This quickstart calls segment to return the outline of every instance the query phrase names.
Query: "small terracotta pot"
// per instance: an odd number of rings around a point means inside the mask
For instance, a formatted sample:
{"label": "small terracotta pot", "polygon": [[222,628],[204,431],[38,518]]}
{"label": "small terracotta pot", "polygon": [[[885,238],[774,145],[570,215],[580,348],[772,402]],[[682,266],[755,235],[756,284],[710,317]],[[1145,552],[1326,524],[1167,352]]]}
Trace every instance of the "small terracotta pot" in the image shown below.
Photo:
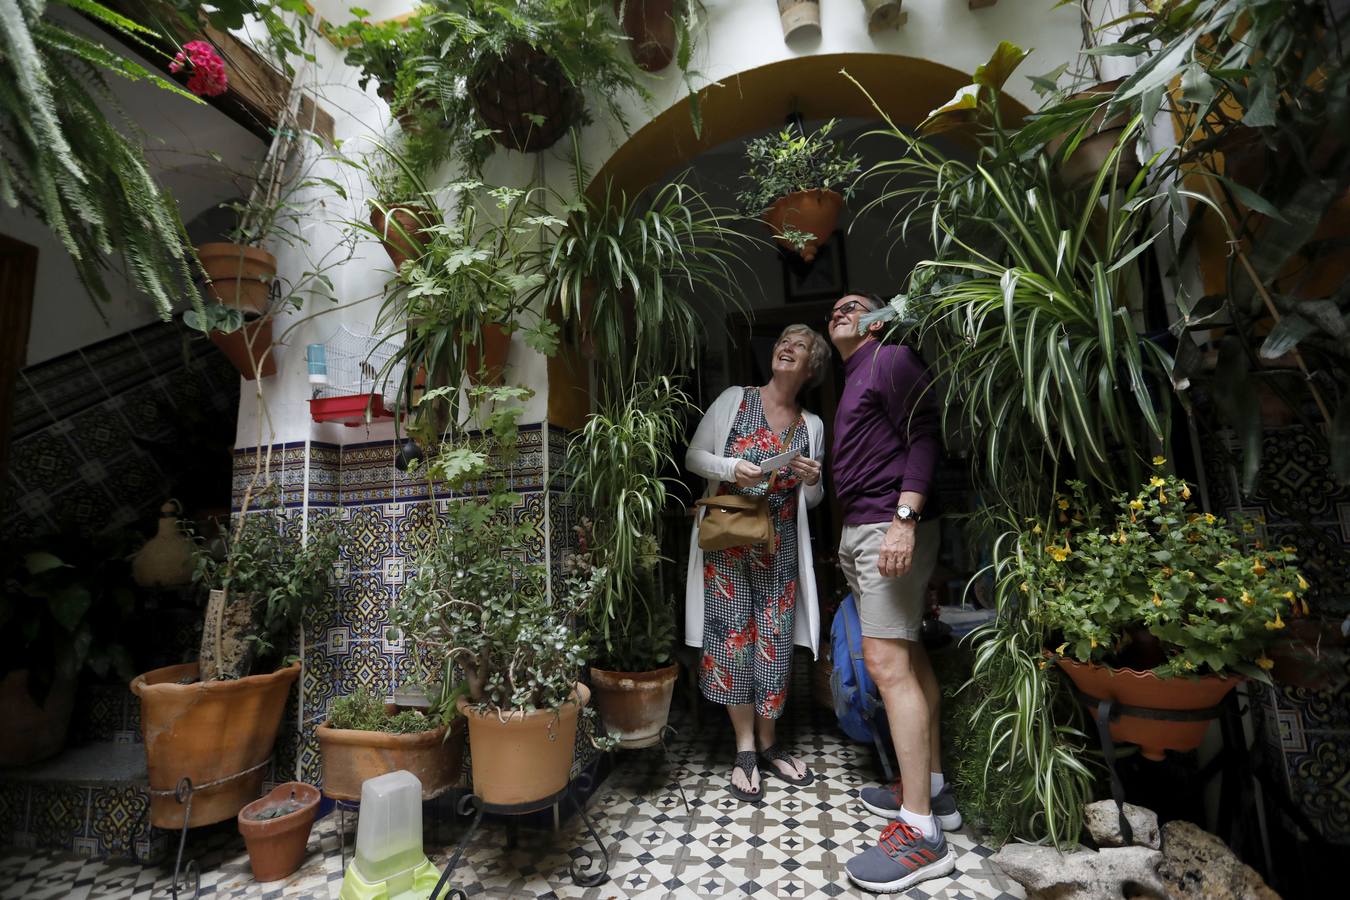
{"label": "small terracotta pot", "polygon": [[[1056,661],[1083,694],[1099,699],[1110,699],[1122,705],[1155,710],[1199,710],[1217,706],[1231,690],[1244,680],[1241,676],[1215,676],[1159,678],[1152,672],[1113,668],[1057,657]],[[1166,721],[1123,715],[1109,727],[1113,741],[1138,744],[1145,758],[1156,761],[1164,759],[1166,750],[1185,752],[1199,748],[1211,721]]]}
{"label": "small terracotta pot", "polygon": [[503,806],[520,806],[551,798],[567,786],[574,753],[579,712],[589,701],[590,689],[578,682],[575,696],[558,710],[543,710],[530,713],[493,711],[479,712],[463,697],[458,702],[459,710],[467,720],[472,758],[471,773],[474,793],[486,803]]}
{"label": "small terracotta pot", "polygon": [[261,314],[267,311],[271,286],[277,272],[276,258],[260,248],[230,243],[205,243],[196,248],[197,255],[208,278],[207,287],[208,295],[224,305],[244,311]]}
{"label": "small terracotta pot", "polygon": [[232,680],[206,682],[190,681],[198,676],[197,663],[163,667],[137,676],[129,686],[141,701],[141,720],[151,793],[151,825],[176,830],[183,826],[185,807],[177,802],[173,794],[183,776],[190,778],[193,785],[219,784],[197,790],[192,797],[189,828],[232,819],[245,804],[258,797],[266,773],[263,766],[270,757],[291,688],[301,673],[300,662],[275,672]]}
{"label": "small terracotta pot", "polygon": [[[1128,114],[1120,114],[1106,121],[1105,105],[1094,112],[1087,125],[1087,133],[1070,156],[1059,163],[1057,170],[1062,181],[1070,187],[1077,187],[1093,180],[1105,165],[1107,158],[1121,139],[1129,120]],[[1116,182],[1122,188],[1139,173],[1141,167],[1134,153],[1124,149],[1119,157]],[[1098,84],[1072,95],[1067,99],[1073,100],[1112,94],[1124,79]],[[1072,134],[1062,134],[1048,141],[1045,150],[1054,158]]]}
{"label": "small terracotta pot", "polygon": [[430,224],[432,217],[428,210],[417,204],[403,203],[386,206],[372,205],[369,218],[372,227],[380,236],[381,243],[397,270],[408,260],[420,258],[431,237],[423,233],[423,229]]}
{"label": "small terracotta pot", "polygon": [[819,0],[778,0],[778,8],[785,41],[800,36],[820,33],[820,11]]}
{"label": "small terracotta pot", "polygon": [[[811,233],[813,237],[800,252],[801,258],[807,262],[813,261],[820,245],[828,240],[835,230],[843,205],[843,197],[836,191],[818,189],[794,193],[778,199],[770,209],[763,214],[763,219],[773,230],[775,234],[780,234],[788,227],[804,232]],[[787,240],[776,238],[784,248],[795,249]]]}
{"label": "small terracotta pot", "polygon": [[[237,816],[238,829],[245,841],[254,878],[259,882],[270,882],[284,879],[299,868],[305,857],[308,839],[316,816],[320,793],[313,786],[300,782],[288,782],[279,785],[268,794],[244,807]],[[300,805],[295,811],[272,818],[258,818],[270,811],[293,803]]]}
{"label": "small terracotta pot", "polygon": [[227,357],[246,380],[255,380],[259,377],[270,377],[277,373],[275,353],[269,352],[272,345],[272,320],[269,315],[246,323],[240,329],[230,332],[211,331],[210,339]]}
{"label": "small terracotta pot", "polygon": [[640,672],[617,672],[592,667],[590,671],[596,707],[607,734],[618,739],[618,747],[626,749],[638,749],[653,746],[660,742],[662,732],[667,724],[675,685],[679,672],[677,663],[660,669]]}
{"label": "small terracotta pot", "polygon": [[[476,385],[493,385],[500,384],[503,378],[511,341],[511,337],[500,324],[489,323],[482,326],[478,344],[467,348],[466,361],[469,380]],[[480,368],[484,370],[484,376],[479,376]]]}
{"label": "small terracotta pot", "polygon": [[575,119],[580,106],[578,92],[556,60],[522,41],[507,47],[500,57],[484,61],[472,77],[469,92],[478,115],[487,126],[494,130],[493,139],[502,146],[525,153],[539,152],[553,145],[564,135]]}
{"label": "small terracotta pot", "polygon": [[458,782],[462,773],[466,724],[462,718],[456,718],[447,730],[446,725],[421,733],[397,734],[333,728],[326,722],[316,729],[323,765],[322,789],[325,796],[338,800],[360,801],[362,785],[367,779],[398,770],[407,770],[417,776],[422,785],[423,800],[430,800],[440,795]]}
{"label": "small terracotta pot", "polygon": [[637,66],[647,72],[657,72],[666,68],[673,61],[677,47],[677,32],[674,14],[674,0],[628,0],[626,6],[618,0],[614,1],[615,14],[619,16],[621,5],[623,15],[620,23],[625,35],[629,38],[629,51]]}
{"label": "small terracotta pot", "polygon": [[72,715],[76,690],[75,678],[60,679],[53,682],[41,706],[35,702],[28,689],[28,669],[12,670],[0,680],[0,709],[4,709],[5,727],[0,733],[0,767],[27,765],[57,754],[64,745]]}

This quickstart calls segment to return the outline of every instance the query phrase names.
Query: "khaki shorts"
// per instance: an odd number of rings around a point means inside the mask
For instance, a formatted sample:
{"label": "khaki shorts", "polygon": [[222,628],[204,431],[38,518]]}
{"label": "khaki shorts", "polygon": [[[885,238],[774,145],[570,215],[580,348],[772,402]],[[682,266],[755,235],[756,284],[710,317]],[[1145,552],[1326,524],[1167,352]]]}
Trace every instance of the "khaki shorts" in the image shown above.
{"label": "khaki shorts", "polygon": [[890,523],[847,525],[842,530],[838,557],[844,574],[857,602],[863,637],[896,638],[913,641],[919,641],[930,578],[936,565],[940,541],[940,524],[935,520],[920,523],[917,528],[914,554],[910,571],[900,577],[882,577],[878,571],[879,552]]}

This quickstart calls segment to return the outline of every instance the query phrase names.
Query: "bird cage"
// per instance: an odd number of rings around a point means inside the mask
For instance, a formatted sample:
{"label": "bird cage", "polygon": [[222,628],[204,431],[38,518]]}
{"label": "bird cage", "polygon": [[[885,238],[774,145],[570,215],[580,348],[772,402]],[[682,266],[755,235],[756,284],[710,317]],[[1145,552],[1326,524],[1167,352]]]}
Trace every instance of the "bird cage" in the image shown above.
{"label": "bird cage", "polygon": [[360,335],[340,325],[337,331],[327,342],[308,345],[306,354],[313,395],[309,402],[313,420],[320,422],[339,422],[354,428],[370,419],[394,417],[389,407],[402,380],[402,364],[397,364],[383,371],[399,349],[397,341],[376,335]]}

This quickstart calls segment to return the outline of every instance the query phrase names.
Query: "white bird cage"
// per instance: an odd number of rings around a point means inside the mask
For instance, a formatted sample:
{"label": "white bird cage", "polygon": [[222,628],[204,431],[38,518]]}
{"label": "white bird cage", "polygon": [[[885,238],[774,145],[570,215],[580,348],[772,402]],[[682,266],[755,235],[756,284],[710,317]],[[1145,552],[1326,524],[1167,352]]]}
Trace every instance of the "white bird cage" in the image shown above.
{"label": "white bird cage", "polygon": [[311,344],[307,349],[309,379],[313,387],[313,398],[309,401],[314,421],[336,421],[354,427],[371,418],[392,418],[395,397],[403,375],[403,364],[392,365],[386,373],[385,367],[399,350],[398,338],[356,334],[344,326],[340,326],[333,336],[323,344]]}

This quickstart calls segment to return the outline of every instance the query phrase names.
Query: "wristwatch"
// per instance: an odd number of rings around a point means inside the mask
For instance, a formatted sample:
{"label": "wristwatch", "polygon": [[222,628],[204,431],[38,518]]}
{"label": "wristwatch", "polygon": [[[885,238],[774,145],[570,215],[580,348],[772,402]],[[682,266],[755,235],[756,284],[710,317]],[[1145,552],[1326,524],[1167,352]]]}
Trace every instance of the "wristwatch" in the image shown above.
{"label": "wristwatch", "polygon": [[895,516],[898,520],[918,523],[921,519],[921,515],[907,504],[901,503],[896,506]]}

